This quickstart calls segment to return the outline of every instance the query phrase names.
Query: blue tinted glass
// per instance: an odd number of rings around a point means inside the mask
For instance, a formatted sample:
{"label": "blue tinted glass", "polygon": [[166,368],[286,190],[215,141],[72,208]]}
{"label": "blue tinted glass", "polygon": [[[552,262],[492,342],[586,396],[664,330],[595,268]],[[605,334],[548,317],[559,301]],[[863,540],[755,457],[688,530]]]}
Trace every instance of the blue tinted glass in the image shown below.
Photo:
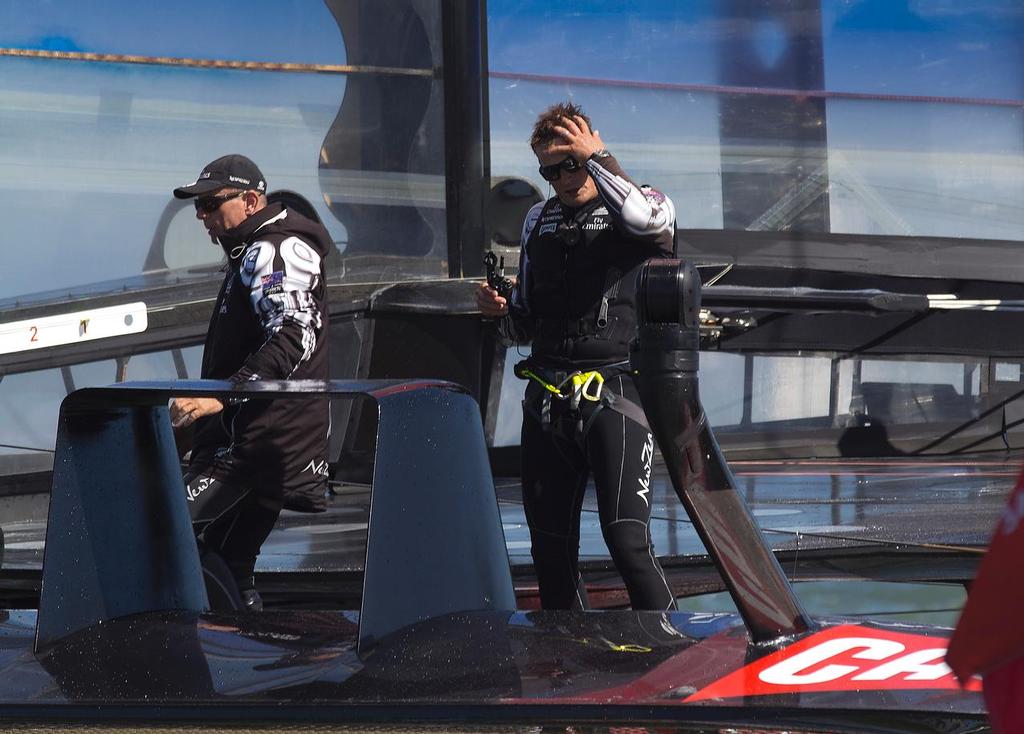
{"label": "blue tinted glass", "polygon": [[523,0],[489,2],[492,156],[495,175],[523,176],[547,193],[526,144],[534,118],[548,105],[566,99],[580,103],[592,116],[604,140],[633,178],[659,187],[675,201],[680,228],[795,230],[887,235],[1022,239],[1024,210],[1021,206],[1024,165],[1024,5],[1012,0],[964,4],[946,1],[826,0],[821,3],[655,3],[571,2],[552,4]]}
{"label": "blue tinted glass", "polygon": [[85,0],[73,3],[31,0],[7,0],[0,9],[0,45],[7,47],[161,56],[316,63],[344,63],[344,49],[338,45],[338,29],[325,4],[303,0],[249,0],[241,13],[237,4],[202,0],[182,0],[172,3],[125,3],[118,0]]}
{"label": "blue tinted glass", "polygon": [[1024,49],[1021,44],[1024,31],[1024,8],[1018,0],[984,0],[966,3],[949,0],[858,0],[822,0],[822,21],[826,55],[826,81],[828,90],[898,95],[946,96],[973,99],[1000,99],[1020,102],[1024,86]]}

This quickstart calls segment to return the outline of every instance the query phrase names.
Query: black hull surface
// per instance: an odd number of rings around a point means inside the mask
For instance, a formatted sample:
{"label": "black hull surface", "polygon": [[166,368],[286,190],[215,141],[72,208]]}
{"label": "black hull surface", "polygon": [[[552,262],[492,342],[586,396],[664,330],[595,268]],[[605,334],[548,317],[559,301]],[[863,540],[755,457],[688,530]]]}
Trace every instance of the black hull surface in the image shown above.
{"label": "black hull surface", "polygon": [[[961,690],[949,671],[922,684],[899,660],[928,646],[944,647],[946,641],[932,629],[829,621],[815,636],[754,645],[736,615],[624,612],[579,615],[566,612],[466,612],[426,620],[387,636],[366,656],[356,653],[358,617],[355,613],[297,612],[238,615],[155,613],[105,623],[74,634],[36,656],[32,649],[35,612],[12,613],[0,626],[0,723],[77,722],[245,723],[302,722],[425,724],[448,722],[488,724],[606,723],[702,731],[701,726],[754,725],[758,722],[813,731],[922,731],[942,713],[943,731],[967,731],[984,721],[979,694]],[[828,681],[796,685],[782,679],[821,678],[822,668],[844,669]],[[816,651],[837,650],[825,658]]]}

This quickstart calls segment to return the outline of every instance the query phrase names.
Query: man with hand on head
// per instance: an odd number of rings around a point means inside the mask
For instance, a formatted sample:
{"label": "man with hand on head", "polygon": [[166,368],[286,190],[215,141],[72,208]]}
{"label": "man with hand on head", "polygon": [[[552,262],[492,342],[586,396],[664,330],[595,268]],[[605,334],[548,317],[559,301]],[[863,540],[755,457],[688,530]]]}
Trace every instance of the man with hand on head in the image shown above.
{"label": "man with hand on head", "polygon": [[676,215],[671,201],[657,190],[635,184],[624,172],[578,105],[562,102],[539,115],[530,140],[542,177],[552,185],[554,196],[530,209],[523,227],[518,277],[509,302],[484,282],[477,290],[477,305],[485,316],[501,318],[501,331],[510,342],[532,342],[532,357],[515,368],[518,376],[528,379],[522,427],[522,492],[543,608],[586,608],[587,602],[578,567],[581,507],[588,476],[593,473],[603,536],[627,589],[633,608],[663,610],[674,607],[674,599],[655,554],[650,533],[650,484],[654,445],[628,365],[629,344],[636,332],[635,285],[638,269],[651,257],[673,257]]}
{"label": "man with hand on head", "polygon": [[[221,245],[227,258],[224,281],[214,307],[204,347],[201,378],[241,382],[255,380],[328,379],[327,314],[323,264],[332,242],[324,226],[278,204],[268,204],[265,178],[256,165],[244,155],[231,154],[209,163],[193,183],[174,189],[175,198],[194,200],[196,216],[214,243]],[[328,400],[245,400],[222,402],[215,398],[176,398],[169,407],[175,430],[194,430],[186,479],[188,502],[213,608],[242,605],[254,611],[263,605],[252,583],[256,556],[283,508],[322,512],[326,507],[327,453],[329,410]],[[227,565],[231,579],[215,578],[220,559]],[[239,591],[230,589],[232,578]]]}

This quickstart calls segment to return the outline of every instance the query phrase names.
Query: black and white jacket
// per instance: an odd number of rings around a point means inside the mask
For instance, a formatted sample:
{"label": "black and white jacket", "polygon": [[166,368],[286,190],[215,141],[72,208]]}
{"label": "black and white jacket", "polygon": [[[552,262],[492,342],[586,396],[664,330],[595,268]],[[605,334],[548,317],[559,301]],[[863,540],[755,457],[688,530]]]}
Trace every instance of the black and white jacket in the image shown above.
{"label": "black and white jacket", "polygon": [[635,335],[635,286],[637,270],[651,257],[673,257],[675,232],[675,209],[670,199],[655,189],[632,182],[612,156],[592,157],[585,164],[599,195],[578,209],[568,207],[554,197],[531,208],[523,227],[517,284],[512,295],[509,314],[500,326],[506,340],[519,343],[532,342],[534,362],[543,366],[571,369],[596,368],[628,359],[628,345]]}
{"label": "black and white jacket", "polygon": [[[323,226],[277,204],[271,204],[254,214],[220,240],[229,258],[225,276],[209,325],[202,362],[202,378],[237,380],[328,379],[327,310],[323,264],[332,241]],[[250,400],[227,406],[222,413],[198,421],[189,471],[199,470],[223,480],[235,482],[270,497],[284,497],[287,508],[317,510],[325,506],[329,420],[329,401],[279,400]]]}

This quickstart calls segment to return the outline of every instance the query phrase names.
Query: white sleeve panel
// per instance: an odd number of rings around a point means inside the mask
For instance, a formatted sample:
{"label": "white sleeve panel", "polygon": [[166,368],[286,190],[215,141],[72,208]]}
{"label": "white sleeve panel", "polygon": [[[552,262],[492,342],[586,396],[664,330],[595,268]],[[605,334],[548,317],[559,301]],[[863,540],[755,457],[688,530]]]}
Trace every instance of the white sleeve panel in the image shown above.
{"label": "white sleeve panel", "polygon": [[319,282],[321,256],[311,247],[298,237],[288,237],[276,247],[270,242],[260,241],[251,246],[241,266],[240,279],[249,289],[250,300],[269,340],[290,323],[301,329],[301,343],[302,353],[295,362],[293,368],[310,357],[316,345],[316,335],[322,324],[322,317],[312,292]]}
{"label": "white sleeve panel", "polygon": [[602,198],[627,233],[635,237],[654,242],[671,251],[675,228],[675,209],[670,199],[659,191],[648,186],[638,187],[630,181],[601,166],[598,160],[590,159],[586,164]]}

